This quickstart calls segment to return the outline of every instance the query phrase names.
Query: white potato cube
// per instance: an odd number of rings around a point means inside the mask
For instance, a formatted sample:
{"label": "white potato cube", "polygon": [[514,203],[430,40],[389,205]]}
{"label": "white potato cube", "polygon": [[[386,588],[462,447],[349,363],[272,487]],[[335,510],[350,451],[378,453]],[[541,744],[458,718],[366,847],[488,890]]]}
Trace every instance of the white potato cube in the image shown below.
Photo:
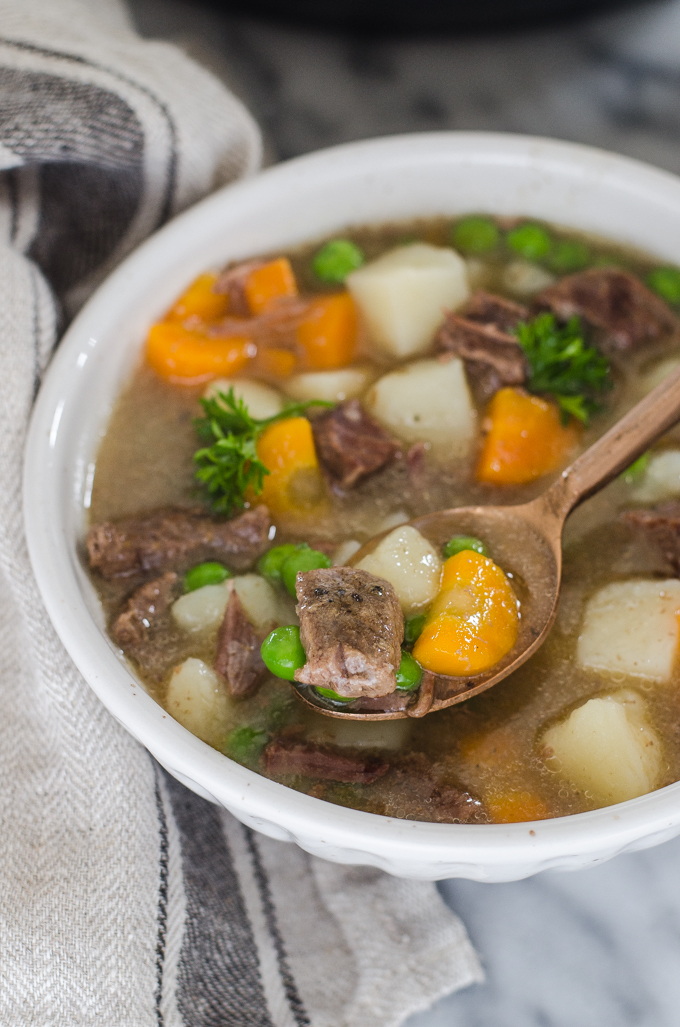
{"label": "white potato cube", "polygon": [[545,747],[548,766],[570,780],[576,787],[587,791],[600,803],[616,803],[645,794],[656,786],[661,765],[661,747],[658,737],[646,721],[643,700],[636,692],[626,691],[602,698],[594,698],[574,710],[566,720],[545,732],[542,741]]}
{"label": "white potato cube", "polygon": [[233,579],[233,588],[237,593],[247,617],[259,632],[268,632],[278,626],[298,623],[295,611],[295,604],[291,597],[290,602],[263,577],[256,574],[247,574]]}
{"label": "white potato cube", "polygon": [[209,744],[220,746],[228,727],[229,717],[229,700],[224,690],[224,686],[216,672],[202,660],[190,657],[173,670],[168,686],[165,705],[167,712],[192,733]]}
{"label": "white potato cube", "polygon": [[375,376],[375,370],[368,366],[361,366],[335,370],[307,372],[295,375],[285,381],[284,387],[287,394],[294,399],[301,401],[317,399],[333,402],[340,402],[360,396],[366,389]]}
{"label": "white potato cube", "polygon": [[405,525],[395,529],[380,542],[372,553],[361,560],[356,566],[389,581],[394,587],[405,615],[409,615],[430,603],[438,592],[441,575],[441,560],[437,551],[423,535],[410,525]]}
{"label": "white potato cube", "polygon": [[582,630],[578,640],[578,662],[584,669],[632,676],[659,682],[669,682],[676,663],[680,633],[680,580],[672,579],[661,581],[645,581],[635,580],[612,583],[599,590],[587,603]]}
{"label": "white potato cube", "polygon": [[538,265],[522,260],[518,260],[507,264],[502,276],[502,282],[505,288],[516,296],[522,298],[529,298],[556,282],[554,276]]}
{"label": "white potato cube", "polygon": [[414,362],[385,375],[374,384],[367,395],[365,404],[370,413],[399,438],[409,444],[419,441],[427,442],[451,456],[462,457],[467,455],[475,436],[477,415],[470,396],[463,364],[459,358],[444,363],[429,359]]}
{"label": "white potato cube", "polygon": [[333,566],[344,566],[361,547],[361,543],[354,539],[349,539],[340,544],[333,554]]}
{"label": "white potato cube", "polygon": [[185,594],[175,601],[171,610],[175,622],[184,630],[191,633],[203,632],[217,629],[222,622],[227,604],[232,583],[228,580],[220,584],[206,585]]}
{"label": "white potato cube", "polygon": [[205,390],[204,395],[207,398],[217,397],[219,392],[228,393],[230,387],[233,387],[235,398],[243,400],[251,416],[256,419],[265,419],[281,412],[284,404],[283,398],[278,391],[261,382],[250,379],[228,378],[219,378],[212,381]]}
{"label": "white potato cube", "polygon": [[651,455],[639,485],[634,489],[633,496],[634,500],[641,503],[655,503],[668,499],[680,497],[680,450],[665,450]]}
{"label": "white potato cube", "polygon": [[680,365],[680,357],[676,356],[672,356],[663,359],[653,365],[649,370],[645,372],[642,378],[642,390],[643,394],[649,393],[658,385],[673,371]]}
{"label": "white potato cube", "polygon": [[424,352],[430,344],[435,330],[441,323],[447,310],[457,309],[469,296],[468,274],[465,262],[453,249],[421,243],[414,243],[394,249],[347,276],[347,286],[364,317],[375,342],[396,358],[404,358]]}

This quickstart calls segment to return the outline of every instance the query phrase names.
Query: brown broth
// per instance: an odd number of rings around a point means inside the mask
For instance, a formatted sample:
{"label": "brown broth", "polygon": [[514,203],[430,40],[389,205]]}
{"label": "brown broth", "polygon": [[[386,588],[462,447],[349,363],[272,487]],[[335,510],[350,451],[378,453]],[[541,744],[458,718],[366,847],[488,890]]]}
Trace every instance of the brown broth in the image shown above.
{"label": "brown broth", "polygon": [[[348,737],[363,748],[388,736],[402,754],[425,753],[439,781],[465,786],[484,801],[497,794],[525,791],[541,799],[547,816],[559,816],[595,808],[599,803],[547,768],[539,751],[538,738],[544,729],[590,697],[608,694],[623,686],[634,688],[645,697],[651,723],[663,741],[664,763],[660,786],[680,779],[680,672],[666,685],[582,671],[576,666],[575,649],[585,600],[605,583],[637,576],[669,576],[656,551],[635,540],[617,519],[620,510],[631,503],[630,487],[618,480],[585,505],[570,519],[565,538],[564,581],[557,624],[542,649],[522,668],[491,691],[422,720],[348,726],[314,713],[297,702],[285,682],[269,682],[252,698],[231,704],[231,723],[269,730],[286,727],[316,741],[347,742]],[[203,387],[190,389],[167,384],[142,364],[118,400],[98,454],[90,512],[91,524],[161,505],[195,503],[192,455],[197,445],[192,422]],[[554,474],[527,486],[500,489],[475,483],[471,476],[476,453],[469,460],[446,466],[431,460],[417,489],[411,483],[403,460],[343,496],[330,496],[328,513],[299,529],[285,523],[276,538],[339,543],[351,537],[362,543],[378,531],[386,517],[400,515],[405,519],[445,507],[478,503],[515,503],[533,498],[548,486]],[[370,787],[285,779],[292,786],[337,803],[397,817],[431,819],[416,777],[390,772]],[[677,348],[677,340],[660,351],[648,350],[613,367],[616,385],[605,410],[582,437],[584,449],[641,397],[640,370]],[[450,221],[439,219],[360,229],[345,233],[363,247],[369,260],[397,243],[416,239],[441,245],[449,242]],[[140,671],[152,696],[162,704],[171,667],[191,655],[213,662],[216,637],[198,639],[169,628],[165,664]],[[654,263],[647,257],[589,237],[588,244],[599,262],[617,263],[642,276]],[[290,255],[303,293],[323,291],[309,269],[316,243]],[[112,616],[130,589],[129,583],[106,583],[94,578],[106,610]],[[510,255],[502,252],[489,261],[482,287],[501,293],[500,274]],[[580,238],[550,227],[558,238]],[[261,772],[256,756],[244,762]]]}

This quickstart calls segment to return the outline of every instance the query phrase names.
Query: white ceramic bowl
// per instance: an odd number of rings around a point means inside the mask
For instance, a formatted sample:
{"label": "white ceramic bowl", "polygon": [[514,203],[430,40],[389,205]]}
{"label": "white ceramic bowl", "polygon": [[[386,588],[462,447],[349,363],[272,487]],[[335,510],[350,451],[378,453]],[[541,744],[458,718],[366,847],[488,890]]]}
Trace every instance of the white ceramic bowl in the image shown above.
{"label": "white ceramic bowl", "polygon": [[31,558],[41,592],[54,625],[77,667],[108,709],[179,781],[230,810],[243,822],[272,837],[296,842],[311,853],[339,862],[375,865],[397,875],[434,879],[457,876],[490,881],[516,880],[547,868],[575,869],[605,860],[620,852],[651,846],[680,833],[680,783],[607,809],[531,824],[463,826],[400,821],[339,807],[294,791],[239,766],[198,740],[171,718],[139,687],[105,633],[98,599],[78,559],[96,451],[117,393],[134,365],[148,327],[197,273],[220,263],[313,240],[352,224],[479,211],[533,216],[650,250],[662,260],[680,264],[680,179],[637,162],[587,147],[533,138],[484,133],[444,133],[396,137],[351,144],[296,159],[215,194],[173,221],[132,254],[93,296],[66,334],[52,363],[37,402],[28,439],[25,470],[25,523]]}

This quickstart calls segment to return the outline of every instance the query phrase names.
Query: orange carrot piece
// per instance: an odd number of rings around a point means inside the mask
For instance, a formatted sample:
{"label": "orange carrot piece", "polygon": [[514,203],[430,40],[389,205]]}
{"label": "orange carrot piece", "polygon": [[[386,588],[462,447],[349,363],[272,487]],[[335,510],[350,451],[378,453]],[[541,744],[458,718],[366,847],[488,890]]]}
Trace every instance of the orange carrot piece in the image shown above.
{"label": "orange carrot piece", "polygon": [[573,419],[565,426],[561,424],[560,412],[556,404],[510,387],[499,390],[491,400],[487,413],[492,425],[485,439],[477,470],[478,481],[501,485],[524,484],[556,469],[564,462],[579,440],[581,430]]}
{"label": "orange carrot piece", "polygon": [[495,793],[486,797],[485,802],[489,814],[494,823],[511,823],[530,822],[550,818],[550,813],[545,803],[536,795],[528,791],[509,791],[504,793]]}
{"label": "orange carrot piece", "polygon": [[221,317],[226,313],[228,304],[228,296],[214,292],[213,287],[218,277],[215,273],[206,273],[199,276],[179,298],[168,313],[166,320],[175,321],[183,321],[193,317],[205,321],[210,321]]}
{"label": "orange carrot piece", "polygon": [[413,649],[413,657],[426,669],[438,673],[457,676],[479,673],[493,666],[512,648],[517,638],[519,617],[517,600],[505,574],[493,561],[471,550],[466,550],[449,558],[444,565],[440,590],[428,613],[424,628]]}
{"label": "orange carrot piece", "polygon": [[188,329],[176,322],[161,322],[152,326],[147,339],[146,354],[148,363],[161,376],[176,384],[198,384],[220,375],[229,376],[241,370],[253,357],[256,349],[247,337],[213,337]]}
{"label": "orange carrot piece", "polygon": [[279,422],[267,428],[260,438],[257,445],[258,457],[271,473],[264,478],[264,488],[257,501],[266,503],[275,514],[302,512],[318,506],[324,497],[323,479],[320,472],[310,422],[304,417],[293,417]]}
{"label": "orange carrot piece", "polygon": [[246,279],[244,289],[251,312],[256,315],[262,313],[277,300],[286,297],[294,297],[298,295],[298,291],[294,273],[288,259],[284,257],[270,262],[253,270]]}
{"label": "orange carrot piece", "polygon": [[256,364],[258,371],[264,374],[276,378],[289,377],[295,369],[296,361],[295,355],[291,351],[276,347],[263,347],[259,348]]}
{"label": "orange carrot piece", "polygon": [[298,339],[304,353],[303,362],[307,369],[333,369],[343,367],[351,362],[355,353],[357,334],[357,317],[356,310],[352,297],[346,292],[320,297],[311,301],[308,314],[298,328]]}

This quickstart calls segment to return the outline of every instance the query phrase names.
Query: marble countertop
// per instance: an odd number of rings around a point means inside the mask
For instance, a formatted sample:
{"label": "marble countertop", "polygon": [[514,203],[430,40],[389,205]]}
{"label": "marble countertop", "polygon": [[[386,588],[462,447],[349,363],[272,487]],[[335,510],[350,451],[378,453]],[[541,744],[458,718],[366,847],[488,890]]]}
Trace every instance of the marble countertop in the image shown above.
{"label": "marble countertop", "polygon": [[[141,33],[174,40],[218,74],[240,95],[263,127],[270,162],[343,141],[398,132],[439,129],[507,130],[552,136],[605,147],[680,172],[680,0],[650,4],[625,14],[494,37],[368,40],[259,23],[181,0],[130,0]],[[411,1018],[407,1027],[678,1027],[680,1020],[680,838],[650,851],[624,856],[592,870],[566,874],[548,874],[513,884],[487,885],[451,880],[440,885],[442,895],[462,917],[486,967],[487,981],[442,1000],[434,1009]]]}

